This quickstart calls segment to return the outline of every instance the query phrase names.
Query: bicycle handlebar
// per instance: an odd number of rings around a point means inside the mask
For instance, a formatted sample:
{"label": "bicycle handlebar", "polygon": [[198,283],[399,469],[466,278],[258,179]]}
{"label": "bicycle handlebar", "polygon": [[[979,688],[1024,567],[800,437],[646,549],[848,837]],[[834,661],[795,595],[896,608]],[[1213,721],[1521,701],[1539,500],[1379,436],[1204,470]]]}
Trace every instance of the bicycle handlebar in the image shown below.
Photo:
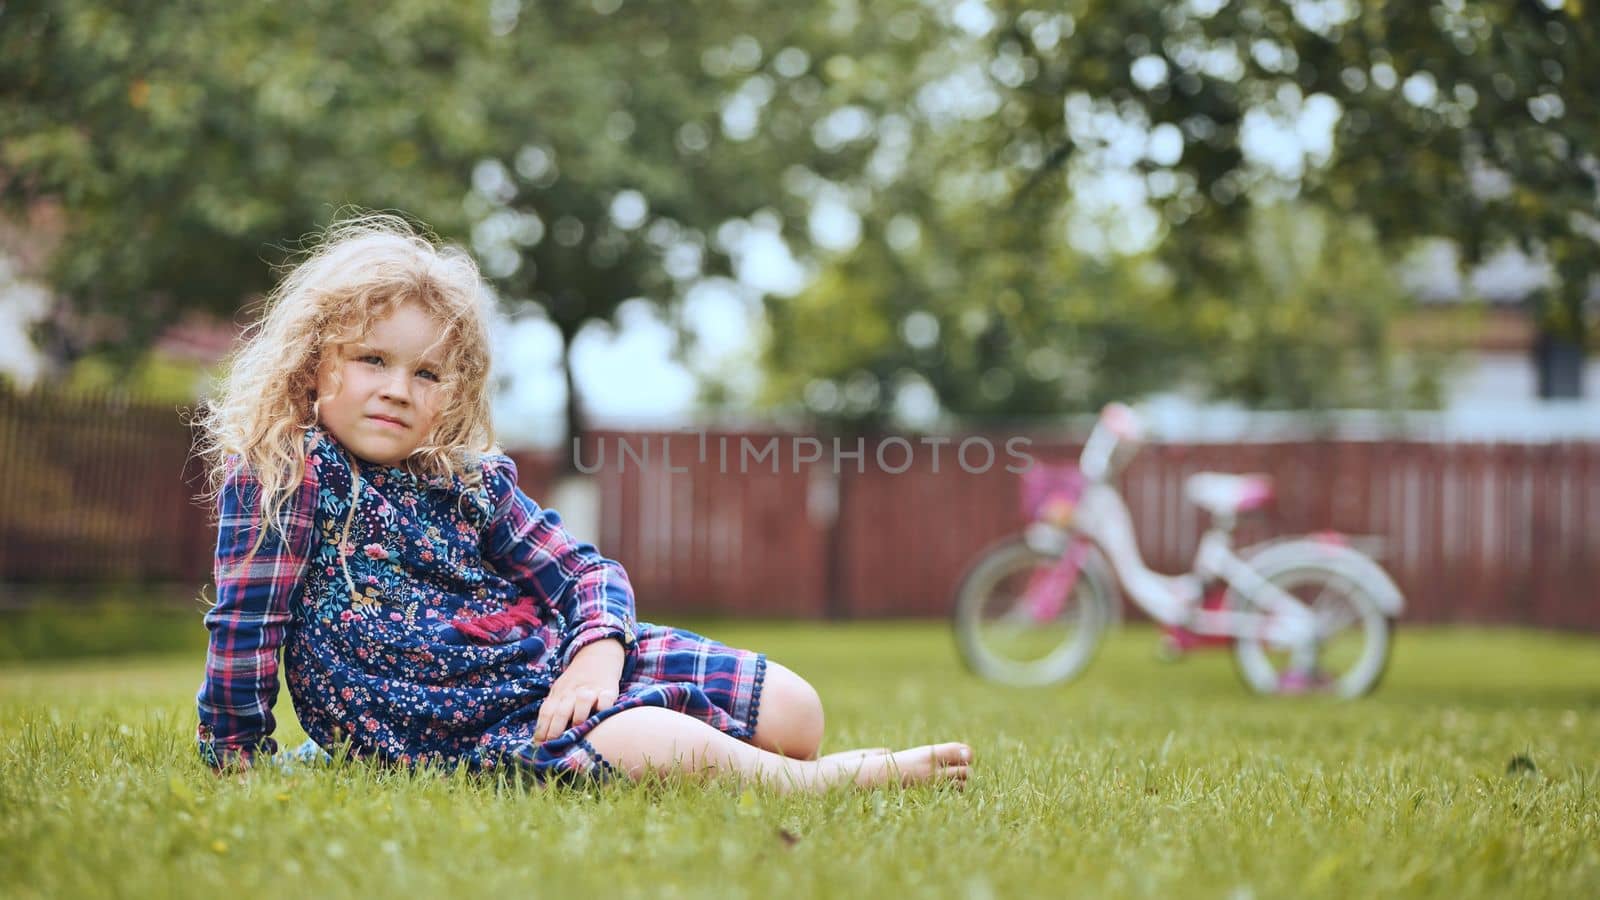
{"label": "bicycle handlebar", "polygon": [[1081,453],[1079,466],[1085,477],[1094,482],[1105,482],[1115,477],[1137,450],[1143,436],[1142,425],[1132,409],[1122,403],[1111,403],[1104,408]]}

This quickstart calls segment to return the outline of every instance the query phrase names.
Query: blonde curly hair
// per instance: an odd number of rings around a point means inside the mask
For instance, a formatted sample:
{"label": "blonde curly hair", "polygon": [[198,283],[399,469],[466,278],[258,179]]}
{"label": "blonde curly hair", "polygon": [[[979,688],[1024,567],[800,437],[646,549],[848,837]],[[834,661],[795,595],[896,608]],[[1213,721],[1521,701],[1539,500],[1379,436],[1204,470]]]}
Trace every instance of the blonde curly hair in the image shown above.
{"label": "blonde curly hair", "polygon": [[[293,267],[266,299],[261,316],[245,332],[212,396],[203,404],[196,422],[199,427],[198,448],[207,475],[203,500],[214,505],[237,459],[259,483],[262,519],[283,534],[282,508],[303,479],[306,462],[305,431],[317,423],[316,387],[319,364],[340,346],[361,339],[374,324],[402,304],[417,304],[440,324],[440,409],[431,432],[403,465],[421,476],[459,476],[472,487],[480,487],[482,455],[500,451],[494,440],[488,393],[490,302],[474,261],[461,249],[438,244],[396,215],[367,214],[341,220],[328,227],[306,257]],[[266,529],[261,530],[251,554],[259,547]]]}

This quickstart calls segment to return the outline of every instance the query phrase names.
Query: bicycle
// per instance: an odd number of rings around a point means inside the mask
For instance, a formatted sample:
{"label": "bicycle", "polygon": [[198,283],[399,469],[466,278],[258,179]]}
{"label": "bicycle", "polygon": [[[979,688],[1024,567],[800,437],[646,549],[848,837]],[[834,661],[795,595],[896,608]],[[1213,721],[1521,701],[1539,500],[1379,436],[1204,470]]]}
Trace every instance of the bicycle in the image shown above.
{"label": "bicycle", "polygon": [[1184,643],[1218,642],[1231,645],[1238,674],[1248,687],[1261,694],[1327,693],[1346,698],[1365,695],[1378,686],[1389,662],[1394,621],[1403,610],[1402,594],[1382,567],[1335,533],[1279,538],[1235,551],[1231,535],[1239,516],[1265,507],[1274,495],[1270,477],[1201,472],[1185,480],[1185,497],[1211,516],[1190,572],[1170,577],[1150,570],[1139,554],[1130,513],[1114,481],[1143,444],[1143,429],[1133,410],[1119,403],[1104,408],[1075,466],[1034,464],[1024,475],[1024,496],[1030,523],[1022,533],[990,546],[970,568],[958,586],[953,620],[958,646],[967,665],[981,677],[1013,685],[1043,685],[1071,680],[1089,664],[1107,627],[1118,613],[1119,590]]}

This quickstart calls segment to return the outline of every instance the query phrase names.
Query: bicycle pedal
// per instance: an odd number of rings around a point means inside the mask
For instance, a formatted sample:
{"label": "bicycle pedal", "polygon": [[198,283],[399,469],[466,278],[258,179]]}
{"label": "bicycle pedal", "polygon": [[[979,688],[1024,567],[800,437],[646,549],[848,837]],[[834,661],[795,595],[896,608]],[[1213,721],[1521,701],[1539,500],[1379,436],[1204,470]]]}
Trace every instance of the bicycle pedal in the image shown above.
{"label": "bicycle pedal", "polygon": [[1179,640],[1170,635],[1165,635],[1158,643],[1154,650],[1154,657],[1160,662],[1171,664],[1183,661],[1189,656],[1189,651]]}
{"label": "bicycle pedal", "polygon": [[1302,695],[1322,692],[1331,687],[1334,680],[1321,671],[1314,670],[1309,672],[1295,671],[1286,671],[1279,676],[1278,693],[1288,695]]}

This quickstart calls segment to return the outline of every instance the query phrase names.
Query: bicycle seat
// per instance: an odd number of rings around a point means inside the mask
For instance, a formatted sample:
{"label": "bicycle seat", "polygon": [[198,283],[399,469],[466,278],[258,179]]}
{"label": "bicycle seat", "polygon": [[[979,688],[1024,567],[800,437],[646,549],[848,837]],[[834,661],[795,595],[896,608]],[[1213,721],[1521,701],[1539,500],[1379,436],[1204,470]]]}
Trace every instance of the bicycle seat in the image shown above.
{"label": "bicycle seat", "polygon": [[1209,472],[1201,472],[1188,477],[1185,482],[1185,496],[1193,503],[1214,516],[1230,516],[1263,508],[1274,498],[1273,479],[1263,475],[1240,475]]}

